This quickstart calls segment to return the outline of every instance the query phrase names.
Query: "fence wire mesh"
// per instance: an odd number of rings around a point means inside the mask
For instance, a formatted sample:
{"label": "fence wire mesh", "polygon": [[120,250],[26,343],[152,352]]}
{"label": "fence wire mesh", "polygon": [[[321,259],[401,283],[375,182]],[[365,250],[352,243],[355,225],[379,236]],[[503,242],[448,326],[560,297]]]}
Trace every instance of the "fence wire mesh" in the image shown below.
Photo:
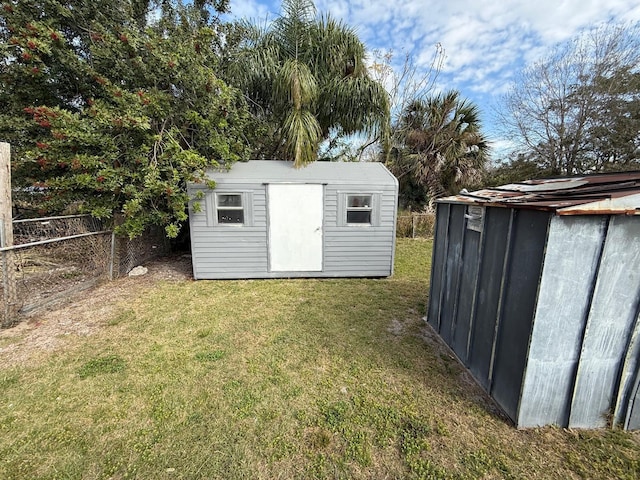
{"label": "fence wire mesh", "polygon": [[13,220],[13,233],[14,245],[26,244],[49,239],[66,237],[91,232],[96,232],[104,230],[103,222],[88,215],[74,215],[72,216],[63,216],[31,219],[17,220]]}
{"label": "fence wire mesh", "polygon": [[7,327],[17,323],[21,317],[68,299],[73,295],[94,286],[100,281],[125,275],[133,268],[170,251],[170,245],[161,228],[150,228],[142,235],[132,240],[114,237],[110,232],[105,231],[102,222],[88,215],[75,215],[30,219],[13,221],[13,246],[0,251],[0,270],[2,277],[0,288],[0,326]]}
{"label": "fence wire mesh", "polygon": [[111,233],[104,233],[95,235],[77,238],[41,245],[26,246],[22,248],[2,252],[2,263],[3,281],[1,287],[2,309],[4,313],[2,322],[5,327],[17,322],[20,315],[28,314],[64,300],[71,295],[86,289],[109,277],[111,258]]}
{"label": "fence wire mesh", "polygon": [[411,213],[413,214],[401,215],[398,216],[397,220],[396,237],[421,238],[430,238],[434,236],[435,220],[435,214],[431,213]]}
{"label": "fence wire mesh", "polygon": [[113,271],[113,278],[124,275],[137,266],[141,265],[150,260],[169,253],[170,249],[170,245],[162,228],[152,228],[147,229],[142,235],[133,239],[123,238],[116,239],[115,251],[116,255]]}

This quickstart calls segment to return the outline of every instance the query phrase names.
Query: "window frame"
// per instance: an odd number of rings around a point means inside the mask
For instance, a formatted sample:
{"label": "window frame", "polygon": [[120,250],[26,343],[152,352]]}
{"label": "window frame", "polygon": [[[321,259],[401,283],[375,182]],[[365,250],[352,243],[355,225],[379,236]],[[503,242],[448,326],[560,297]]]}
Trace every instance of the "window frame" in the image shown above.
{"label": "window frame", "polygon": [[[215,226],[235,228],[245,227],[253,225],[252,204],[252,197],[251,192],[234,190],[229,191],[214,191],[210,196],[211,217],[210,215],[211,224]],[[243,223],[220,222],[218,214],[220,210],[241,210],[243,213]],[[235,207],[224,206],[220,205],[218,199],[220,195],[236,195],[240,197],[241,206]]]}
{"label": "window frame", "polygon": [[[380,202],[381,192],[366,190],[368,191],[358,191],[350,190],[348,191],[342,191],[338,192],[338,206],[337,225],[352,228],[368,228],[380,226]],[[370,211],[370,217],[369,223],[348,222],[348,211]],[[349,197],[357,197],[368,196],[372,199],[369,207],[349,207]]]}
{"label": "window frame", "polygon": [[[349,226],[355,225],[358,226],[373,225],[373,194],[347,194],[346,196],[345,211],[346,209],[345,218],[345,224]],[[368,222],[357,222],[349,221],[349,212],[369,212]],[[350,206],[350,197],[369,197],[369,206]]]}

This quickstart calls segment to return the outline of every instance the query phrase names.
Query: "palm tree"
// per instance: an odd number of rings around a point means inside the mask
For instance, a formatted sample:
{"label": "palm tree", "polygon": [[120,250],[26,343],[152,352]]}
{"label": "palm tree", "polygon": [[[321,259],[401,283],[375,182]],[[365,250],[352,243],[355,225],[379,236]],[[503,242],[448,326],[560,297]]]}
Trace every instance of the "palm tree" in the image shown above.
{"label": "palm tree", "polygon": [[403,184],[408,189],[422,188],[422,198],[427,198],[429,208],[433,208],[433,204],[438,197],[457,193],[462,187],[474,185],[482,178],[489,148],[487,141],[480,130],[479,111],[475,105],[461,98],[458,91],[451,91],[423,100],[418,98],[406,106],[394,128],[393,137],[394,146],[388,165],[394,174],[399,178],[401,186],[401,194],[415,196],[415,192],[402,192]]}
{"label": "palm tree", "polygon": [[279,156],[293,161],[297,167],[316,160],[318,145],[333,132],[339,136],[345,136],[361,131],[380,134],[388,131],[389,99],[384,87],[370,78],[365,63],[365,47],[352,29],[326,15],[318,17],[313,2],[309,0],[283,0],[282,13],[275,21],[265,27],[243,24],[244,37],[229,63],[228,74],[232,83],[239,86],[244,92],[254,113],[268,128],[262,152],[263,156]]}

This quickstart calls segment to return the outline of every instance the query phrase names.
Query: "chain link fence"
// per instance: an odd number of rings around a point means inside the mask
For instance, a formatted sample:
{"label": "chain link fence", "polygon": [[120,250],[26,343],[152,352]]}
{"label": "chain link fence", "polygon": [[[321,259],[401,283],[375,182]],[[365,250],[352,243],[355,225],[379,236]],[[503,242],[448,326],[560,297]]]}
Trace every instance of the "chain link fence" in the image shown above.
{"label": "chain link fence", "polygon": [[72,296],[101,282],[127,274],[132,268],[168,252],[170,247],[162,229],[151,229],[132,241],[114,236],[111,231],[105,230],[101,222],[87,215],[75,215],[14,221],[14,245],[0,249],[0,270],[2,274],[0,320],[0,326],[9,327],[20,321],[23,317],[67,300]]}
{"label": "chain link fence", "polygon": [[397,222],[396,235],[397,237],[418,238],[432,238],[434,234],[435,222],[435,213],[412,213],[410,214],[402,214],[398,215]]}
{"label": "chain link fence", "polygon": [[152,259],[169,253],[171,247],[163,229],[151,227],[146,230],[142,235],[133,239],[115,237],[113,268],[111,276],[114,278],[127,274],[131,269]]}
{"label": "chain link fence", "polygon": [[2,284],[3,314],[2,326],[6,327],[17,323],[21,317],[68,299],[72,295],[87,289],[109,278],[112,236],[110,232],[97,232],[95,233],[72,237],[46,243],[22,244],[2,252],[2,264],[3,280]]}
{"label": "chain link fence", "polygon": [[70,215],[63,216],[17,220],[13,220],[13,241],[14,245],[26,244],[50,239],[67,237],[92,232],[98,232],[104,230],[102,221],[89,215]]}

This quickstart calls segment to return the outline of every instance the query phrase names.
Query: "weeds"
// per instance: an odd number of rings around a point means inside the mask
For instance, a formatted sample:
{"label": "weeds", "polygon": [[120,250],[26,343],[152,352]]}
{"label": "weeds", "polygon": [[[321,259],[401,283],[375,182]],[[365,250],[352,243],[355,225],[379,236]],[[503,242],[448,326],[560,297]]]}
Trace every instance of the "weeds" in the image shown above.
{"label": "weeds", "polygon": [[78,374],[81,379],[92,377],[99,375],[120,372],[124,370],[126,365],[123,359],[116,355],[105,355],[107,356],[98,357],[90,360],[82,365],[78,371]]}

